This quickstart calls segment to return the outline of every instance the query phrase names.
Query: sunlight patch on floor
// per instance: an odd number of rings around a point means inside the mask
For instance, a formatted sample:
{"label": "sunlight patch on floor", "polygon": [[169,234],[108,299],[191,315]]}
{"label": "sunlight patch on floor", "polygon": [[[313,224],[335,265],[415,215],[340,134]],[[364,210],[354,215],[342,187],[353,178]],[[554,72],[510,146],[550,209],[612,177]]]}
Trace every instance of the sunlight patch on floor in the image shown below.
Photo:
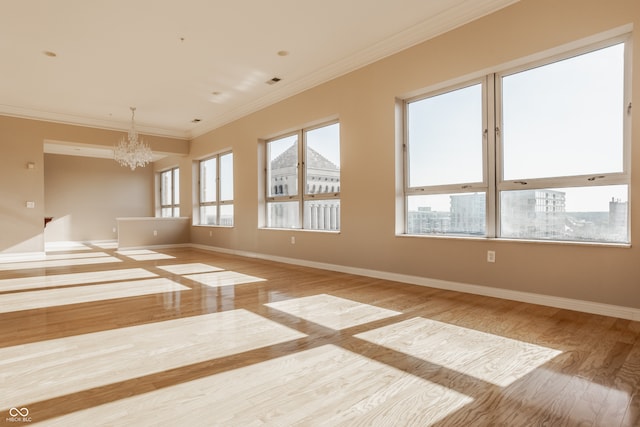
{"label": "sunlight patch on floor", "polygon": [[37,261],[45,261],[68,260],[91,258],[97,258],[110,257],[109,253],[92,251],[90,252],[75,252],[62,254],[58,253],[51,254],[45,253],[23,257],[10,257],[0,262],[0,264],[19,264],[24,262]]}
{"label": "sunlight patch on floor", "polygon": [[355,335],[356,337],[444,367],[502,387],[506,387],[562,353],[561,351],[458,326],[423,318],[418,317]]}
{"label": "sunlight patch on floor", "polygon": [[153,260],[172,259],[176,257],[166,254],[159,253],[151,250],[119,250],[115,252],[119,255],[125,256],[132,259],[136,261],[146,261]]}
{"label": "sunlight patch on floor", "polygon": [[194,274],[211,272],[222,271],[223,269],[217,267],[202,263],[187,263],[183,264],[169,265],[158,266],[158,268],[173,274],[178,275]]}
{"label": "sunlight patch on floor", "polygon": [[91,248],[84,244],[80,242],[70,241],[60,241],[56,242],[51,242],[45,243],[45,252],[67,251],[90,250]]}
{"label": "sunlight patch on floor", "polygon": [[[17,270],[45,268],[63,267],[98,264],[115,263],[123,262],[119,259],[104,253],[92,253],[90,254],[76,254],[54,255],[47,255],[44,260],[0,263],[0,271]],[[79,255],[93,255],[91,256],[77,256]]]}
{"label": "sunlight patch on floor", "polygon": [[23,290],[54,287],[98,283],[156,277],[158,275],[141,268],[126,269],[102,271],[97,271],[82,273],[56,274],[5,279],[0,279],[0,292],[17,291]]}
{"label": "sunlight patch on floor", "polygon": [[90,243],[94,246],[104,249],[117,249],[118,245],[118,241],[93,241]]}
{"label": "sunlight patch on floor", "polygon": [[354,301],[325,294],[311,296],[269,303],[264,305],[286,313],[335,330],[340,330],[401,314],[400,312],[386,309]]}
{"label": "sunlight patch on floor", "polygon": [[191,289],[165,278],[155,278],[132,281],[52,289],[0,294],[0,313],[4,313],[58,306],[140,296],[168,292],[182,291]]}
{"label": "sunlight patch on floor", "polygon": [[[0,384],[0,409],[21,408],[29,403],[53,398],[205,361],[232,355],[301,338],[306,335],[243,309],[184,318],[14,346],[0,349],[0,370],[2,377]],[[81,425],[89,425],[91,420],[86,419]],[[211,403],[204,399],[206,407],[211,408]],[[223,384],[222,389],[227,388],[231,384]]]}
{"label": "sunlight patch on floor", "polygon": [[266,279],[231,271],[222,271],[218,272],[184,275],[184,277],[210,287],[216,287],[231,286],[243,284],[262,282],[266,281]]}
{"label": "sunlight patch on floor", "polygon": [[111,257],[112,256],[105,252],[95,252],[75,252],[68,254],[46,254],[44,260],[48,261],[59,260],[71,260],[91,258]]}
{"label": "sunlight patch on floor", "polygon": [[106,425],[178,425],[198,421],[203,424],[244,426],[253,425],[319,425],[335,426],[346,425],[414,425],[427,426],[435,423],[473,401],[471,397],[333,345],[322,346],[128,398],[80,411],[48,421],[49,425],[85,425],[96,418]]}

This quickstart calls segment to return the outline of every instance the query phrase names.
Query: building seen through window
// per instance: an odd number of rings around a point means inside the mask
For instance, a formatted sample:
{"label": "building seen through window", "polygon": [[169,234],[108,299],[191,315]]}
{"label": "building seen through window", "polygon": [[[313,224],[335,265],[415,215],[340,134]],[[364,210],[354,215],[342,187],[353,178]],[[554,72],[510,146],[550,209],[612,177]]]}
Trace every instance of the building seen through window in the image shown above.
{"label": "building seen through window", "polygon": [[[292,135],[267,142],[268,161],[267,168],[267,177],[268,181],[267,226],[275,228],[300,228],[312,230],[321,230],[336,231],[340,229],[340,204],[339,123],[302,131]],[[298,144],[301,137],[305,143]]]}

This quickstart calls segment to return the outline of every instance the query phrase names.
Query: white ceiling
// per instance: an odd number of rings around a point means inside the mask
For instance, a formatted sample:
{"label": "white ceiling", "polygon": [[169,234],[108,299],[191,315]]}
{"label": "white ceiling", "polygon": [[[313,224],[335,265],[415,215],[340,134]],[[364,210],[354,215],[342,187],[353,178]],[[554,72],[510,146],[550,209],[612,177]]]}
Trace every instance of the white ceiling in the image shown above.
{"label": "white ceiling", "polygon": [[[225,0],[118,0],[98,1],[76,0],[3,0],[0,20],[0,114],[122,130],[129,129],[131,105],[136,107],[136,123],[139,132],[189,139],[278,101],[490,13],[518,0]],[[274,77],[282,79],[278,84],[265,84]]]}

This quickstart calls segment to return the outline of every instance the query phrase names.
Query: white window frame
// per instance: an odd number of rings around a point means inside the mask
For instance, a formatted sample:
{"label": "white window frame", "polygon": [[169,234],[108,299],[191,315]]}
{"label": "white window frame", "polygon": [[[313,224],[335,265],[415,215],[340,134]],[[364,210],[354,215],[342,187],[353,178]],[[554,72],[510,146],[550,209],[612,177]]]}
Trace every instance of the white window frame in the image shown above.
{"label": "white window frame", "polygon": [[[468,193],[476,191],[486,191],[486,238],[501,239],[502,235],[500,227],[500,196],[503,191],[532,189],[541,190],[559,188],[588,187],[607,185],[624,185],[628,186],[627,233],[627,241],[620,244],[630,244],[631,170],[631,50],[631,35],[626,33],[570,49],[533,61],[523,61],[517,66],[513,66],[483,76],[452,85],[444,86],[429,92],[403,100],[402,107],[404,126],[403,145],[404,213],[404,225],[402,234],[408,234],[408,199],[410,195],[425,194]],[[502,121],[501,87],[502,77],[541,66],[547,65],[621,43],[624,44],[624,98],[625,112],[623,116],[623,171],[614,173],[601,173],[573,176],[562,176],[511,181],[503,179],[504,163],[501,135]],[[409,166],[407,113],[408,103],[431,97],[473,85],[483,79],[483,121],[485,126],[484,151],[484,182],[459,185],[447,185],[427,187],[409,187]],[[568,240],[542,239],[546,242],[566,242]],[[571,243],[593,243],[589,241],[570,240]],[[433,236],[433,234],[409,234],[413,236]],[[460,234],[446,235],[437,234],[437,236],[454,237]],[[517,240],[539,240],[526,238]],[[617,243],[605,241],[604,243]]]}
{"label": "white window frame", "polygon": [[[179,192],[179,188],[176,184],[176,176],[178,179],[178,186],[179,184],[179,167],[174,167],[174,168],[163,170],[158,173],[159,181],[159,201],[160,211],[159,213],[160,217],[180,217],[180,212],[179,198],[177,195]],[[164,185],[163,175],[170,174],[171,178],[171,184],[169,189],[171,204],[163,204],[164,194],[167,190]],[[163,215],[164,209],[171,209],[171,215],[167,216]]]}
{"label": "white window frame", "polygon": [[[404,165],[404,200],[405,204],[404,215],[405,233],[407,233],[409,218],[408,200],[410,196],[449,194],[468,194],[484,192],[487,200],[485,212],[486,223],[485,228],[487,236],[491,234],[489,217],[490,213],[489,207],[495,194],[489,190],[493,183],[493,175],[488,172],[491,168],[492,159],[488,154],[493,148],[492,142],[487,136],[488,122],[494,119],[486,107],[490,90],[490,80],[487,75],[482,77],[470,80],[461,83],[446,87],[414,97],[405,100],[403,109],[404,115],[405,130],[403,147]],[[482,133],[482,181],[451,184],[432,185],[411,187],[409,183],[410,163],[408,146],[409,142],[408,127],[408,107],[411,103],[438,96],[476,85],[481,85],[482,95],[481,102],[483,106],[482,111],[482,129],[478,130]],[[471,234],[443,234],[453,236],[474,236]]]}
{"label": "white window frame", "polygon": [[[265,150],[268,154],[269,150],[268,144],[297,134],[298,144],[297,150],[298,162],[296,166],[296,178],[298,190],[296,195],[270,195],[270,175],[271,171],[268,164],[268,156],[265,156],[265,164],[264,168],[265,178],[264,195],[265,193],[265,218],[268,218],[268,212],[272,203],[293,202],[298,202],[298,226],[292,229],[310,231],[327,231],[340,232],[340,212],[338,211],[335,220],[330,222],[330,227],[318,228],[307,224],[304,207],[306,202],[313,200],[318,201],[335,200],[340,202],[340,186],[337,187],[337,191],[320,193],[308,193],[307,182],[307,163],[306,154],[307,143],[306,136],[308,132],[321,128],[331,126],[336,124],[340,125],[339,120],[333,120],[316,125],[300,129],[294,132],[282,134],[264,141],[265,146]],[[280,229],[283,227],[270,226],[266,219],[264,228],[275,229]]]}
{"label": "white window frame", "polygon": [[[198,199],[198,225],[202,226],[217,227],[232,227],[235,223],[235,211],[232,220],[232,224],[221,224],[221,210],[223,206],[234,206],[234,196],[230,199],[221,199],[221,190],[222,186],[221,179],[221,158],[227,155],[232,155],[232,165],[235,159],[234,159],[232,150],[228,150],[199,160],[197,164],[198,182],[198,191],[197,195]],[[202,193],[203,178],[201,175],[202,167],[202,163],[215,159],[216,167],[215,187],[216,201],[201,201]],[[216,213],[216,220],[214,224],[203,223],[203,220],[201,212],[203,207],[215,207]],[[235,166],[232,178],[235,179]]]}

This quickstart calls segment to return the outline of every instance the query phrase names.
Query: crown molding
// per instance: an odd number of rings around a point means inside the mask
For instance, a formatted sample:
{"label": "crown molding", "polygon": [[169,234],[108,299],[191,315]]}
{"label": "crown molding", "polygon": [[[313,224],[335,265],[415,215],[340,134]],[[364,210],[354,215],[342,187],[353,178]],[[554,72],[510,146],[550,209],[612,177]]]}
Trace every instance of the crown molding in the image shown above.
{"label": "crown molding", "polygon": [[321,68],[303,78],[281,86],[278,90],[208,121],[206,125],[202,125],[193,129],[190,134],[191,138],[200,136],[238,119],[317,86],[354,71],[431,39],[516,3],[521,0],[494,0],[478,4],[467,1],[459,3],[441,13],[404,30],[350,56]]}
{"label": "crown molding", "polygon": [[[114,131],[128,132],[131,125],[130,121],[125,122],[100,119],[69,114],[45,111],[0,104],[0,115],[25,119],[77,126],[81,126],[99,129]],[[191,137],[188,131],[173,130],[141,125],[136,121],[136,130],[141,134],[152,136],[165,137],[187,140]]]}
{"label": "crown molding", "polygon": [[[227,111],[215,117],[209,118],[200,125],[189,129],[168,129],[159,127],[145,126],[137,122],[136,127],[141,134],[189,140],[210,132],[222,126],[300,93],[395,54],[516,3],[521,0],[486,0],[481,2],[466,0],[461,0],[442,12],[349,56],[328,65],[300,79],[290,82],[284,82],[267,95]],[[0,104],[0,115],[109,130],[126,132],[129,127],[129,122],[114,121],[98,118],[26,108]]]}

